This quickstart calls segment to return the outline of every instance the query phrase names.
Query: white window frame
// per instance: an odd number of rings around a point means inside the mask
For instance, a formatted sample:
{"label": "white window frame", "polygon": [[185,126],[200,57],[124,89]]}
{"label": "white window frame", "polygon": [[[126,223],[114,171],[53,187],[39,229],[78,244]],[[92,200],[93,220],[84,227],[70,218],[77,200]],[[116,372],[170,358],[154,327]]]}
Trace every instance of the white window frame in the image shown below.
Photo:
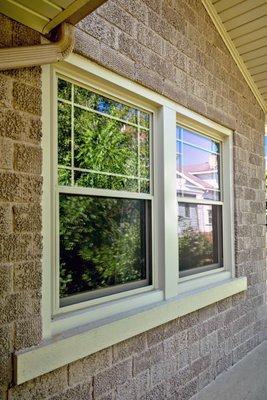
{"label": "white window frame", "polygon": [[[43,263],[42,313],[43,319],[43,337],[47,339],[71,329],[101,324],[101,321],[112,320],[127,313],[135,313],[142,307],[153,307],[196,289],[206,289],[209,285],[221,283],[234,277],[234,255],[232,179],[232,131],[171,101],[164,97],[79,56],[72,54],[68,60],[58,65],[43,67],[43,149],[44,153],[43,166],[44,175],[43,198],[43,236],[44,240]],[[56,74],[65,76],[81,85],[89,86],[125,102],[153,113],[152,156],[155,167],[152,180],[154,184],[152,215],[152,258],[152,273],[153,285],[75,304],[65,307],[65,312],[59,311],[55,302],[53,286],[53,271],[51,267],[55,258],[55,247],[54,226],[55,216],[53,208],[54,201],[51,189],[55,177],[51,170],[52,160],[57,160],[57,151],[55,143],[56,122]],[[225,268],[201,273],[184,278],[179,278],[177,261],[178,257],[176,178],[176,127],[177,123],[223,141],[223,153],[227,161],[223,165],[225,206],[223,222],[224,240],[224,258]]]}
{"label": "white window frame", "polygon": [[[49,372],[160,325],[243,291],[247,288],[247,277],[235,278],[233,220],[232,141],[233,133],[231,129],[222,126],[140,85],[118,75],[78,55],[72,54],[59,66],[43,66],[43,108],[42,112],[43,126],[43,138],[42,145],[44,154],[43,161],[43,270],[42,303],[43,340],[40,345],[15,353],[15,383],[20,384]],[[78,81],[92,79],[105,89],[110,88],[116,97],[126,96],[131,104],[139,103],[141,108],[151,107],[155,112],[154,141],[154,161],[155,165],[154,182],[154,207],[155,211],[154,230],[154,287],[147,292],[131,294],[121,298],[113,299],[104,303],[69,312],[52,319],[52,279],[51,257],[53,257],[52,229],[51,153],[53,149],[51,138],[55,128],[55,122],[51,116],[55,106],[53,92],[53,75],[55,70],[78,77]],[[223,229],[225,233],[224,248],[224,270],[204,272],[184,279],[178,279],[177,201],[176,196],[176,122],[220,139],[223,143],[223,151],[226,162],[223,163],[224,189],[224,208]]]}
{"label": "white window frame", "polygon": [[[67,186],[61,186],[57,184],[58,177],[57,176],[58,165],[57,160],[58,156],[57,119],[57,113],[54,106],[51,111],[53,122],[52,144],[53,154],[51,165],[52,186],[52,202],[51,206],[52,210],[52,238],[54,259],[51,260],[53,272],[52,273],[53,288],[52,295],[52,315],[55,319],[56,316],[117,300],[126,297],[136,295],[150,291],[157,286],[156,259],[155,255],[154,224],[156,217],[154,206],[154,194],[153,180],[154,175],[153,160],[154,149],[153,130],[153,126],[155,123],[155,116],[156,110],[148,103],[144,110],[144,104],[141,106],[139,102],[130,103],[127,95],[121,95],[117,98],[111,87],[103,88],[98,80],[88,78],[80,80],[80,77],[72,72],[65,72],[63,76],[59,68],[53,68],[52,73],[53,87],[52,95],[54,99],[53,103],[57,104],[58,99],[57,94],[57,78],[62,78],[78,86],[86,88],[102,95],[123,103],[129,106],[138,108],[151,113],[150,129],[149,133],[150,153],[150,194],[122,191],[118,190],[100,189],[83,187]],[[89,293],[83,293],[75,295],[76,299],[80,298],[80,302],[77,301],[72,304],[60,307],[59,300],[59,196],[60,193],[70,194],[108,197],[131,199],[150,200],[151,209],[151,234],[152,238],[151,243],[151,284],[143,285],[138,288],[128,289],[129,286],[134,286],[135,282],[124,285],[126,290],[89,299],[87,299]],[[101,291],[111,291],[112,288],[108,288]],[[68,296],[66,299],[71,301],[72,296]]]}
{"label": "white window frame", "polygon": [[209,269],[206,267],[199,268],[199,272],[187,276],[179,277],[179,281],[180,283],[188,281],[195,282],[195,280],[208,275],[225,271],[232,276],[234,276],[234,253],[233,244],[234,240],[233,229],[233,192],[229,188],[233,188],[232,173],[233,175],[232,158],[232,134],[226,135],[218,130],[216,132],[207,126],[201,125],[198,121],[178,115],[177,118],[177,126],[180,126],[202,135],[206,137],[220,142],[220,190],[221,196],[220,200],[201,200],[192,198],[177,196],[177,203],[183,203],[187,204],[191,203],[213,205],[220,205],[222,208],[222,237],[223,245],[222,249],[223,257],[223,266],[217,268]]}

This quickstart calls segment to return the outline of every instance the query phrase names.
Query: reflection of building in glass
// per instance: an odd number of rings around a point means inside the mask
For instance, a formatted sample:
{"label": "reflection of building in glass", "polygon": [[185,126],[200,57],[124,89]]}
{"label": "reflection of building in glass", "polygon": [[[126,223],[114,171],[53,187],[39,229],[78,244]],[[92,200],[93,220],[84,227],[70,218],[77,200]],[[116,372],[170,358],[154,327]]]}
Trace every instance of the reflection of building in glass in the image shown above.
{"label": "reflection of building in glass", "polygon": [[197,199],[202,199],[213,198],[214,191],[218,191],[219,187],[218,177],[219,175],[218,171],[217,156],[210,153],[209,161],[201,164],[195,164],[183,166],[182,171],[177,170],[177,196],[182,195],[186,197],[193,197]]}
{"label": "reflection of building in glass", "polygon": [[212,230],[212,206],[208,205],[187,203],[179,203],[179,217],[178,230],[179,236],[188,229],[192,229],[199,232],[209,234]]}
{"label": "reflection of building in glass", "polygon": [[[184,166],[182,172],[177,170],[177,193],[178,197],[181,193],[184,197],[189,197],[197,199],[202,199],[213,198],[214,192],[219,190],[217,157],[211,154],[209,158],[209,162]],[[212,206],[199,204],[180,203],[179,210],[179,235],[189,228],[204,233],[208,233],[212,232]]]}

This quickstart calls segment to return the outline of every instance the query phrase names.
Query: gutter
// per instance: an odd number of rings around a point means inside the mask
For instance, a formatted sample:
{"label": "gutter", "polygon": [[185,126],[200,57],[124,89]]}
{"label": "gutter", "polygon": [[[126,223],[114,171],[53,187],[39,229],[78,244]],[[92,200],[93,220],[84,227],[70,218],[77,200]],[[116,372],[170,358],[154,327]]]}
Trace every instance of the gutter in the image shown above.
{"label": "gutter", "polygon": [[55,63],[61,61],[71,53],[74,47],[74,26],[64,22],[52,31],[50,37],[57,41],[51,42],[53,43],[28,46],[5,48],[0,48],[0,70],[14,69]]}

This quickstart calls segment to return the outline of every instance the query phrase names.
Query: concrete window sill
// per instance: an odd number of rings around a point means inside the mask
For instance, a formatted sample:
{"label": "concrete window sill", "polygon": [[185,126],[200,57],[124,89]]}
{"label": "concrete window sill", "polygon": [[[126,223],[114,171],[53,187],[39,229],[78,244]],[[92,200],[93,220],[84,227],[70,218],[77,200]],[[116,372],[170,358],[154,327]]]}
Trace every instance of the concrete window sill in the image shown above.
{"label": "concrete window sill", "polygon": [[165,300],[149,306],[138,308],[127,313],[120,314],[115,318],[102,320],[96,324],[67,332],[44,342],[41,345],[22,351],[15,353],[15,380],[16,384],[20,384],[82,358],[129,338],[209,305],[247,289],[247,279],[243,277],[236,279],[228,279],[188,291],[168,300]]}

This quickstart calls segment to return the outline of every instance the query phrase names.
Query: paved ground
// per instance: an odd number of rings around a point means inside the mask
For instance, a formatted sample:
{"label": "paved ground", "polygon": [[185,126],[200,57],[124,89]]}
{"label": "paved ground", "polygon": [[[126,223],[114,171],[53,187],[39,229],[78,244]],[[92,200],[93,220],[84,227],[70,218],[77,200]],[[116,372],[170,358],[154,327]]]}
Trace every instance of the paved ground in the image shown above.
{"label": "paved ground", "polygon": [[267,341],[265,341],[242,360],[228,371],[219,376],[217,379],[192,398],[192,400],[267,400]]}

